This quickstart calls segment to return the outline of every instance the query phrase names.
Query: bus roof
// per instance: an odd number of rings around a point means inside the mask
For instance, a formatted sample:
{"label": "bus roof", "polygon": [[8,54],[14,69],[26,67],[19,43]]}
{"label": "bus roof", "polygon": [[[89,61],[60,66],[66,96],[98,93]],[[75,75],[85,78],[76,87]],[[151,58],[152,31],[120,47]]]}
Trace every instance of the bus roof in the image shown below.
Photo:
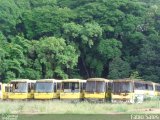
{"label": "bus roof", "polygon": [[1,84],[5,86],[6,86],[10,84],[5,83]]}
{"label": "bus roof", "polygon": [[62,80],[62,82],[86,82],[86,80],[80,79],[66,79]]}
{"label": "bus roof", "polygon": [[154,85],[160,86],[160,83],[155,83],[153,82]]}
{"label": "bus roof", "polygon": [[28,82],[26,83],[31,82],[33,82],[31,83],[36,82],[35,80],[23,79],[17,79],[15,80],[11,80],[10,83],[19,82]]}
{"label": "bus roof", "polygon": [[102,78],[88,78],[87,81],[104,81],[106,82],[113,81],[108,79]]}
{"label": "bus roof", "polygon": [[39,79],[41,80],[36,80],[36,82],[61,82],[61,80],[51,79]]}
{"label": "bus roof", "polygon": [[115,82],[131,82],[144,83],[152,84],[154,82],[150,81],[145,81],[141,79],[133,79],[127,78],[129,79],[117,79],[112,81]]}

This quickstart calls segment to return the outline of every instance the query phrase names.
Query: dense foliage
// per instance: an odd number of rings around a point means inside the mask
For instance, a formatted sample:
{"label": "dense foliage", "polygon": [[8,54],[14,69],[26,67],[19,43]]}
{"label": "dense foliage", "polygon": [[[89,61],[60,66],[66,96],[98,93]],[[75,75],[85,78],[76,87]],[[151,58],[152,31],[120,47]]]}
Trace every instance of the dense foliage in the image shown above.
{"label": "dense foliage", "polygon": [[156,82],[160,82],[160,0],[0,0],[0,70],[0,81],[6,82],[12,79],[19,78],[37,79],[46,78],[77,78],[100,77],[115,79],[120,78],[134,77],[134,76],[142,78],[146,80],[151,80]]}

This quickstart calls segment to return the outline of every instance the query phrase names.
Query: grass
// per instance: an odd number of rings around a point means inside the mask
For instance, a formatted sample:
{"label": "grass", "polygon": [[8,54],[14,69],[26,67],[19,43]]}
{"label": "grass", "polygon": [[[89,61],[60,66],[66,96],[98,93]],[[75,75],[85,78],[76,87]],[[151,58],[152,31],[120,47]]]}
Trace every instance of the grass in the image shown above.
{"label": "grass", "polygon": [[124,104],[126,103],[120,104],[102,103],[91,103],[85,102],[73,103],[62,101],[1,101],[0,104],[0,115],[1,113],[6,114],[41,114],[117,114],[129,113],[127,114],[134,113],[154,113],[152,114],[160,113],[160,101],[156,101],[155,100],[151,101],[148,101],[141,104]]}

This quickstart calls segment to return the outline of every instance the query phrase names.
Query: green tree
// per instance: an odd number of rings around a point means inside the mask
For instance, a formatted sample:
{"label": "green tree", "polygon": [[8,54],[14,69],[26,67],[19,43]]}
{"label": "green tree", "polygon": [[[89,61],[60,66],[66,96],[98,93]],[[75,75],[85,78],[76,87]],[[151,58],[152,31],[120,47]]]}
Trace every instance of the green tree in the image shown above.
{"label": "green tree", "polygon": [[120,58],[117,58],[113,59],[109,66],[109,78],[113,79],[128,78],[129,78],[131,70],[130,65],[129,63],[125,61]]}
{"label": "green tree", "polygon": [[16,38],[12,38],[10,43],[8,43],[3,37],[1,40],[1,44],[0,42],[1,49],[3,52],[1,56],[0,62],[1,64],[1,76],[3,77],[4,81],[5,79],[8,80],[21,77],[20,75],[23,69],[23,65],[26,65],[27,64],[25,55],[27,52],[27,48],[26,43],[30,42],[29,41],[25,41],[25,39],[19,36],[14,37]]}
{"label": "green tree", "polygon": [[17,31],[16,30],[16,24],[17,24],[20,22],[19,18],[20,14],[20,10],[13,0],[0,0],[0,24],[1,28],[0,26],[0,31],[7,37],[9,37],[9,35],[15,35]]}
{"label": "green tree", "polygon": [[[35,62],[34,60],[36,66],[40,66],[39,67],[41,73],[41,77],[44,78],[68,78],[67,71],[72,70],[77,64],[78,56],[80,55],[76,54],[76,51],[74,47],[70,45],[66,45],[65,40],[61,38],[49,37],[43,37],[45,38],[41,38],[40,41],[35,42],[35,44],[33,44],[35,49],[32,50],[35,50],[30,52],[35,52],[36,57]],[[34,55],[33,57],[35,57]]]}
{"label": "green tree", "polygon": [[144,79],[148,80],[152,80],[158,82],[159,82],[160,75],[159,71],[160,73],[159,55],[160,57],[160,46],[159,48],[160,44],[160,37],[158,35],[154,35],[154,34],[148,37],[149,40],[146,40],[146,42],[141,49],[141,51],[139,57],[139,62],[138,60],[139,65],[137,67],[138,71],[139,69],[140,74]]}
{"label": "green tree", "polygon": [[69,21],[74,15],[74,13],[68,8],[59,8],[57,5],[56,7],[53,3],[53,6],[47,6],[49,5],[33,8],[35,9],[27,10],[22,15],[22,21],[24,26],[24,30],[25,36],[29,39],[38,39],[44,36],[51,36],[55,35],[56,36],[60,36],[61,34],[61,29],[64,23]]}

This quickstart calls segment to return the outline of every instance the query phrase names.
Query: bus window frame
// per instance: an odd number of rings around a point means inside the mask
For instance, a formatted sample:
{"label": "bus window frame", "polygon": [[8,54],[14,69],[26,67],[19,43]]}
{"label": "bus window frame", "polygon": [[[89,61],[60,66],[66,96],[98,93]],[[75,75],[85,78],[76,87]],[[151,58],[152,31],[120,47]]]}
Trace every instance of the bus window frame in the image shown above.
{"label": "bus window frame", "polygon": [[57,91],[57,83],[55,81],[53,84],[53,92],[56,93]]}
{"label": "bus window frame", "polygon": [[[138,81],[134,81],[134,90],[146,90],[145,83],[139,81],[139,82]],[[138,86],[139,88],[136,87],[136,84],[139,84],[139,86]],[[140,87],[139,87],[141,85],[141,89],[139,89]]]}
{"label": "bus window frame", "polygon": [[60,90],[61,88],[61,83],[59,82],[57,82],[57,90]]}

